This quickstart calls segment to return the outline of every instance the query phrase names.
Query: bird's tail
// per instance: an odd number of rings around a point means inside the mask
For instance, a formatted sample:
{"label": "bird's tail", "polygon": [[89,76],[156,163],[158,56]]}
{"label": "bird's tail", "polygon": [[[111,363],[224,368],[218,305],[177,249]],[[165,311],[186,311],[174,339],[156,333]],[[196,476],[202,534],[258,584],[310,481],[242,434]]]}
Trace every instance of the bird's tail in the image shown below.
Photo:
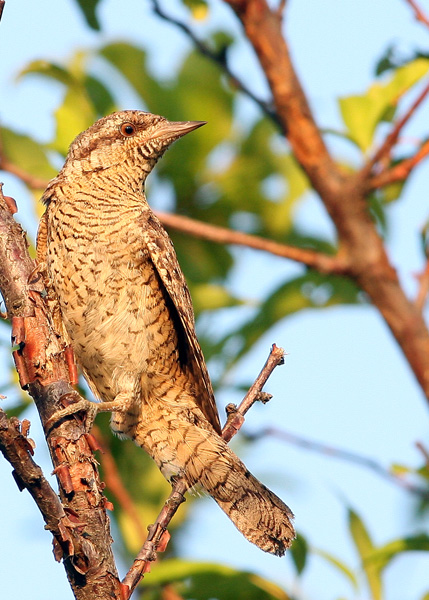
{"label": "bird's tail", "polygon": [[[250,541],[266,552],[282,556],[295,538],[295,531],[292,523],[293,513],[285,503],[253,476],[242,462],[232,451],[224,440],[214,432],[203,431],[194,427],[191,435],[204,434],[205,440],[199,440],[197,452],[192,452],[187,461],[186,474],[193,483],[198,482],[217,503],[243,535]],[[194,444],[188,444],[189,449]]]}

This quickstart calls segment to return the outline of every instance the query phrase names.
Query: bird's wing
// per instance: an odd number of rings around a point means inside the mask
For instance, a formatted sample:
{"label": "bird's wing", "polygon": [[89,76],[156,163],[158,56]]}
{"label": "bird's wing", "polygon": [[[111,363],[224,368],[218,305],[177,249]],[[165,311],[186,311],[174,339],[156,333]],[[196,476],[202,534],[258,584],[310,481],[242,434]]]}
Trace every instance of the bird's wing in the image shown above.
{"label": "bird's wing", "polygon": [[222,433],[213,391],[205,362],[195,331],[193,306],[189,291],[183,274],[179,265],[173,244],[158,218],[150,211],[143,213],[143,232],[144,242],[153,263],[168,293],[177,313],[184,331],[186,342],[186,354],[187,364],[194,377],[194,382],[197,388],[197,402],[206,417],[218,433]]}

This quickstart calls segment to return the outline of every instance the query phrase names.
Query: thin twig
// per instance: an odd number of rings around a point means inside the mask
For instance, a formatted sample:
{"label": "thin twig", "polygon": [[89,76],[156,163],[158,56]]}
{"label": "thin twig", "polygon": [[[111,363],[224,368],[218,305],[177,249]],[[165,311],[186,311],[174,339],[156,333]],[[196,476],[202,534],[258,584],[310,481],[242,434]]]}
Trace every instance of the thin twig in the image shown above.
{"label": "thin twig", "polygon": [[201,54],[208,58],[218,66],[230,79],[234,86],[256,103],[268,117],[278,125],[280,124],[276,114],[267,102],[265,102],[256,96],[231,70],[226,59],[225,51],[217,52],[213,51],[197,37],[189,26],[165,12],[160,6],[158,0],[152,0],[153,10],[159,17],[181,30],[192,42]]}
{"label": "thin twig", "polygon": [[401,487],[407,491],[429,500],[429,490],[425,488],[415,485],[405,480],[400,476],[395,474],[384,467],[374,459],[357,454],[350,451],[328,445],[317,441],[302,437],[282,429],[272,427],[268,427],[252,434],[245,434],[245,437],[251,441],[259,440],[264,437],[274,437],[284,442],[298,446],[314,452],[356,464],[371,470],[381,477],[390,481]]}
{"label": "thin twig", "polygon": [[403,160],[392,167],[385,170],[371,178],[369,182],[369,189],[377,189],[396,182],[405,181],[413,170],[425,157],[429,155],[429,140],[426,140],[419,149],[413,156]]}
{"label": "thin twig", "polygon": [[[181,504],[185,501],[184,495],[189,487],[183,478],[175,480],[172,491],[160,512],[154,524],[149,527],[149,534],[142,548],[122,582],[124,588],[128,588],[126,599],[130,597],[136,587],[145,574],[150,570],[150,563],[156,559],[156,554],[164,550],[168,542],[169,536],[167,528],[172,518]],[[229,413],[227,421],[222,431],[222,437],[228,442],[239,430],[244,422],[244,416],[254,403],[259,400],[264,385],[276,366],[283,364],[284,356],[284,350],[273,344],[267,361],[255,381],[238,407],[229,405]]]}
{"label": "thin twig", "polygon": [[416,20],[422,23],[428,28],[429,28],[429,17],[426,16],[417,4],[418,3],[414,0],[405,0],[411,7],[413,9],[415,16]]}
{"label": "thin twig", "polygon": [[388,134],[383,143],[364,167],[362,171],[366,173],[371,173],[375,165],[380,162],[380,160],[387,156],[397,141],[400,133],[405,125],[413,115],[418,107],[424,100],[427,96],[429,92],[429,80],[421,92],[406,112],[394,125],[392,131]]}
{"label": "thin twig", "polygon": [[239,245],[261,250],[279,256],[302,263],[323,273],[334,274],[343,274],[347,272],[347,264],[342,256],[332,256],[311,250],[279,243],[272,240],[214,225],[179,215],[157,211],[157,215],[165,226],[191,235],[195,237],[212,241],[217,243]]}

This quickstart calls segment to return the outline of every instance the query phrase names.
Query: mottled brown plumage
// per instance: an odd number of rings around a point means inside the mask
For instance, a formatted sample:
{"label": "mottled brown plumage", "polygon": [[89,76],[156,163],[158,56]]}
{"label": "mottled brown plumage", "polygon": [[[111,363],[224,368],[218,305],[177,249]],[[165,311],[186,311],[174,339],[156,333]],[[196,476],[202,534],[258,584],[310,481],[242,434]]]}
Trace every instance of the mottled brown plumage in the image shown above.
{"label": "mottled brown plumage", "polygon": [[122,111],[99,120],[72,143],[63,169],[50,183],[42,198],[47,207],[40,225],[38,239],[38,260],[56,297],[65,335],[72,345],[78,362],[95,396],[101,401],[96,409],[112,411],[111,426],[117,434],[130,437],[152,456],[167,479],[181,474],[191,486],[198,483],[211,495],[246,537],[265,551],[282,556],[294,537],[290,510],[279,498],[254,478],[220,436],[220,423],[206,366],[194,329],[194,317],[190,295],[169,237],[147,203],[143,183],[157,161],[172,142],[203,124],[199,122],[170,122],[162,117],[139,111]]}

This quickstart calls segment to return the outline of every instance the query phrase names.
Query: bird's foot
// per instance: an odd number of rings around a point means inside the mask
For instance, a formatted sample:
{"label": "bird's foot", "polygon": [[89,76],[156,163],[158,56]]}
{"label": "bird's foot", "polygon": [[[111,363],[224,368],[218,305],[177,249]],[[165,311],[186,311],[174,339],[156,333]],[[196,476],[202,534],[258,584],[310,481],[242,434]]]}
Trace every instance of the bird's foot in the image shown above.
{"label": "bird's foot", "polygon": [[50,417],[45,424],[45,431],[48,433],[66,417],[72,415],[82,412],[86,412],[85,419],[85,429],[88,434],[94,423],[96,417],[99,412],[123,412],[127,410],[127,405],[124,401],[124,395],[120,393],[114,398],[116,399],[112,401],[95,403],[83,398],[67,406]]}

